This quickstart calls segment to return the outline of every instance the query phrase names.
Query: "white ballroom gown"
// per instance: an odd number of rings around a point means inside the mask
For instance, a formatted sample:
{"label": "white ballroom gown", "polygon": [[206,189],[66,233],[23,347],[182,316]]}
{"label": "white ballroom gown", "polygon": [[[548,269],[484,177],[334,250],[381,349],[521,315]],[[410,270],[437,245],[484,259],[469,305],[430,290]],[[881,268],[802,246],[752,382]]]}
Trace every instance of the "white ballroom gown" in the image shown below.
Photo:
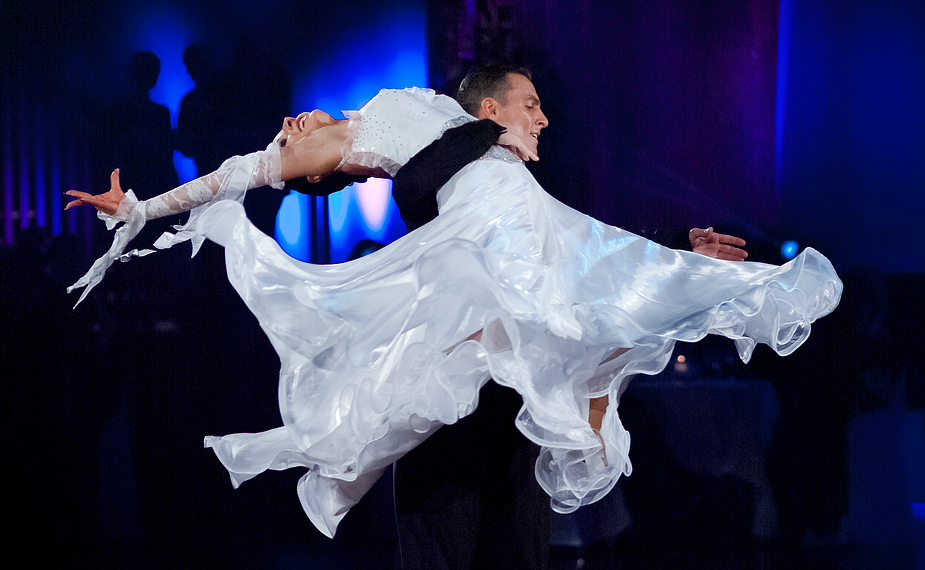
{"label": "white ballroom gown", "polygon": [[[828,259],[809,248],[784,266],[724,261],[664,247],[570,209],[547,194],[520,161],[496,146],[484,157],[463,168],[438,193],[439,217],[370,256],[338,265],[318,266],[294,260],[251,224],[239,203],[232,200],[212,202],[193,230],[224,246],[229,280],[261,324],[280,357],[279,400],[283,426],[268,432],[205,438],[230,473],[234,486],[268,469],[308,468],[298,485],[298,495],[308,516],[320,531],[332,537],[340,520],[389,465],[441,426],[454,423],[477,408],[479,390],[489,379],[519,391],[525,403],[515,423],[522,433],[543,448],[534,470],[539,484],[549,493],[553,510],[564,513],[602,498],[631,467],[628,455],[630,438],[619,420],[618,401],[628,375],[657,373],[667,365],[675,340],[695,341],[711,333],[734,339],[741,358],[747,362],[757,341],[786,356],[807,339],[812,322],[835,309],[843,287]],[[350,115],[353,136],[345,160],[383,168],[392,173],[446,129],[472,119],[452,100],[427,90],[382,91],[361,110]],[[588,399],[607,394],[610,402],[599,437],[588,424]],[[600,365],[619,348],[630,350]],[[461,342],[481,329],[481,340]]]}

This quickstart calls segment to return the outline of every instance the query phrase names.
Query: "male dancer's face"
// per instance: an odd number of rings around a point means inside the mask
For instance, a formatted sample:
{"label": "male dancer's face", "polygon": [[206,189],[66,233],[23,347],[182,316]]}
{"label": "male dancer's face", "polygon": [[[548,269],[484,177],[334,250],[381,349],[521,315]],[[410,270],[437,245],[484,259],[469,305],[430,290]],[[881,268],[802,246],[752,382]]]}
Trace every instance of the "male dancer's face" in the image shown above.
{"label": "male dancer's face", "polygon": [[540,105],[540,100],[532,83],[526,76],[511,72],[507,77],[509,87],[505,103],[497,99],[488,97],[483,101],[479,109],[478,119],[488,118],[507,128],[512,133],[518,135],[531,150],[536,154],[538,145],[538,138],[540,131],[548,125],[548,120],[541,110]]}

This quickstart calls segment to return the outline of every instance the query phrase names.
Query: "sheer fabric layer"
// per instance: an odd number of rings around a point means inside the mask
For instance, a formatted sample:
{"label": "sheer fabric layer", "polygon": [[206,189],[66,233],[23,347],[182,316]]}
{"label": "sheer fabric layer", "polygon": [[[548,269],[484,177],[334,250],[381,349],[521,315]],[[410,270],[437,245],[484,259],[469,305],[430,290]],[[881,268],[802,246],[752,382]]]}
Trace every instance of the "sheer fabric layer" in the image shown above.
{"label": "sheer fabric layer", "polygon": [[192,239],[194,256],[205,239],[196,230],[198,219],[213,204],[227,199],[242,203],[247,190],[267,185],[282,189],[280,152],[277,144],[271,143],[266,150],[229,158],[215,171],[146,201],[138,201],[133,192],[129,189],[113,217],[98,211],[98,217],[104,221],[110,231],[122,222],[124,224],[116,231],[112,246],[91,268],[84,276],[68,289],[69,293],[76,288],[85,287],[77,303],[81,302],[93,287],[101,282],[109,266],[117,259],[127,261],[132,257],[148,255],[155,252],[151,249],[124,251],[149,220],[190,211],[190,217],[185,224],[174,226],[178,231],[175,235],[166,231],[154,244],[158,249],[166,249],[178,243]]}
{"label": "sheer fabric layer", "polygon": [[[297,487],[303,507],[319,530],[332,537],[341,518],[370,486],[380,471],[444,424],[453,423],[476,408],[479,389],[489,378],[518,390],[525,400],[517,428],[543,448],[535,473],[557,512],[567,512],[600,499],[631,466],[628,456],[630,439],[619,418],[617,402],[627,377],[637,373],[655,374],[667,365],[675,340],[692,341],[711,333],[734,338],[741,357],[747,361],[756,342],[766,343],[782,355],[793,351],[809,336],[811,322],[831,311],[839,301],[842,286],[828,260],[810,248],[785,266],[727,262],[665,248],[571,210],[546,194],[522,164],[483,159],[464,168],[439,192],[440,217],[371,256],[337,266],[314,266],[295,261],[250,224],[239,205],[223,203],[205,215],[199,230],[225,246],[229,279],[258,319],[281,358],[279,397],[284,427],[269,432],[206,438],[237,484],[265,470],[301,466],[309,468]],[[588,398],[609,394],[611,402],[599,438],[587,424]],[[614,360],[598,365],[618,348],[630,349]],[[390,155],[397,163],[414,148]],[[480,342],[464,339],[482,329]]]}

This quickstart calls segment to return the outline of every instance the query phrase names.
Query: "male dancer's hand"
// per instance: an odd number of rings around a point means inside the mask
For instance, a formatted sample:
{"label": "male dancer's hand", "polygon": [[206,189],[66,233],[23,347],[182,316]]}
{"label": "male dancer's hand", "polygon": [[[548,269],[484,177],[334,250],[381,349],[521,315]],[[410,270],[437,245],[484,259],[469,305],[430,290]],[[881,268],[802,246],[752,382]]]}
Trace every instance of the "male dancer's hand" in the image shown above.
{"label": "male dancer's hand", "polygon": [[715,232],[712,227],[704,230],[696,228],[690,230],[689,238],[693,251],[709,257],[733,261],[744,261],[748,256],[747,252],[739,248],[747,243],[741,238]]}
{"label": "male dancer's hand", "polygon": [[119,205],[125,196],[120,186],[119,177],[119,169],[115,169],[112,173],[110,179],[111,183],[111,187],[108,192],[98,195],[92,195],[85,192],[70,190],[65,193],[66,195],[77,198],[66,205],[65,210],[84,205],[91,205],[99,211],[111,216],[115,215]]}

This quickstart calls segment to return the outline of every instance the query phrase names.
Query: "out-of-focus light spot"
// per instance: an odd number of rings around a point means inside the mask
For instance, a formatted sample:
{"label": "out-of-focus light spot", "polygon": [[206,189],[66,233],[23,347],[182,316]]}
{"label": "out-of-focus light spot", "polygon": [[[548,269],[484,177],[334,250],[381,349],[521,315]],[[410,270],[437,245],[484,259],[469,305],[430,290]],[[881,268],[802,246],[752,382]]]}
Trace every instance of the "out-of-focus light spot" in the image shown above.
{"label": "out-of-focus light spot", "polygon": [[341,233],[345,228],[348,217],[348,212],[352,203],[352,199],[353,188],[348,187],[341,191],[330,195],[328,200],[329,220],[331,232],[335,234]]}
{"label": "out-of-focus light spot", "polygon": [[[784,139],[784,121],[786,116],[790,58],[793,18],[793,10],[794,0],[781,0],[779,4],[778,27],[778,35],[777,39],[778,45],[776,82],[775,129],[775,171],[777,180],[782,180],[782,164],[781,159],[783,155]],[[776,193],[780,198],[780,184],[776,189]]]}
{"label": "out-of-focus light spot", "polygon": [[277,241],[286,253],[298,259],[308,259],[309,228],[301,221],[306,218],[308,207],[308,196],[293,191],[283,199],[277,214],[275,232]]}
{"label": "out-of-focus light spot", "polygon": [[42,134],[36,137],[36,147],[34,157],[36,162],[35,173],[35,186],[37,194],[35,198],[35,222],[38,227],[46,227],[47,224],[45,192],[46,185],[45,172],[45,163],[46,156],[44,150],[47,146],[43,145],[41,140]]}
{"label": "out-of-focus light spot", "polygon": [[62,199],[63,190],[61,184],[61,172],[57,147],[57,138],[53,135],[54,138],[51,147],[51,162],[53,166],[51,172],[51,186],[52,206],[51,211],[53,235],[58,236],[62,231],[62,216],[63,208]]}
{"label": "out-of-focus light spot", "polygon": [[796,254],[799,248],[799,246],[797,242],[793,240],[787,240],[782,244],[781,249],[781,254],[785,260],[789,260],[793,258]]}
{"label": "out-of-focus light spot", "polygon": [[687,361],[687,357],[683,355],[679,355],[675,358],[675,362],[673,364],[672,369],[675,374],[686,374],[690,372],[690,365]]}
{"label": "out-of-focus light spot", "polygon": [[374,233],[378,232],[383,228],[386,218],[387,211],[390,204],[391,186],[391,180],[371,178],[367,182],[354,184],[362,215],[368,229]]}
{"label": "out-of-focus light spot", "polygon": [[913,513],[914,518],[921,519],[925,519],[925,503],[912,502],[911,506]]}
{"label": "out-of-focus light spot", "polygon": [[184,155],[179,151],[174,151],[173,156],[173,162],[174,166],[177,171],[180,183],[184,184],[194,179],[198,176],[198,171],[194,159]]}

